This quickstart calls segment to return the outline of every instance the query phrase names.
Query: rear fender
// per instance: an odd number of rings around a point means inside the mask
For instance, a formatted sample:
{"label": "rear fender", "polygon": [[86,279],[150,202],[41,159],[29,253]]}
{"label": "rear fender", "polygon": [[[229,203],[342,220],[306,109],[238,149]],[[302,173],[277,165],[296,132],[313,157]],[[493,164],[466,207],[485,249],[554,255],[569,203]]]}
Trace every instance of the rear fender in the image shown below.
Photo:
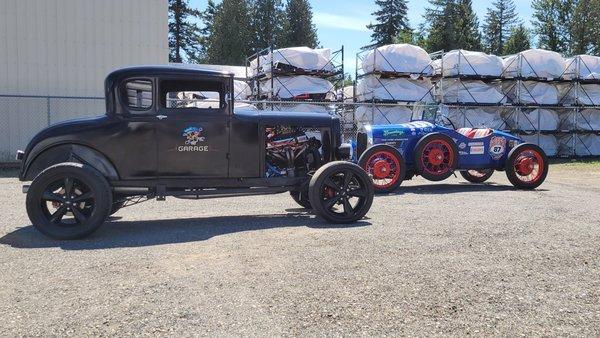
{"label": "rear fender", "polygon": [[45,149],[35,156],[35,158],[25,165],[23,172],[21,174],[21,180],[26,181],[32,181],[40,172],[49,167],[56,164],[66,162],[73,162],[86,164],[94,168],[100,172],[110,181],[118,180],[119,176],[113,164],[101,153],[87,146],[76,144],[62,144]]}

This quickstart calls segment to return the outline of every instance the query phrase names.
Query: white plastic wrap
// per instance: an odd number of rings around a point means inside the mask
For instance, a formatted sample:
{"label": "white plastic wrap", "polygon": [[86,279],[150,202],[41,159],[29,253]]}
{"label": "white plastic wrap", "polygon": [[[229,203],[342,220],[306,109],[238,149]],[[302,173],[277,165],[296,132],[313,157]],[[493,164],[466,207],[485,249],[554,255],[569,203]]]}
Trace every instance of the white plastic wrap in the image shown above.
{"label": "white plastic wrap", "polygon": [[235,78],[241,79],[245,79],[246,78],[248,74],[247,75],[246,67],[242,66],[234,66],[222,65],[202,64],[198,64],[197,67],[204,69],[219,71],[226,72],[234,74]]}
{"label": "white plastic wrap", "polygon": [[539,146],[543,149],[547,156],[557,156],[559,148],[559,143],[556,137],[552,135],[539,135],[539,140],[537,133],[532,135],[519,135],[525,142],[535,144]]}
{"label": "white plastic wrap", "polygon": [[521,81],[517,82],[511,81],[503,82],[503,88],[504,92],[513,103],[517,103],[539,105],[557,105],[559,102],[559,93],[557,87],[553,84],[541,82],[529,81]]}
{"label": "white plastic wrap", "polygon": [[432,60],[427,52],[420,47],[408,44],[394,44],[380,47],[369,52],[364,58],[362,62],[362,70],[366,73],[377,71],[384,72],[393,72],[415,74],[420,74],[428,76],[433,74],[433,69],[431,65]]}
{"label": "white plastic wrap", "polygon": [[550,79],[560,78],[563,74],[565,69],[565,62],[563,57],[558,53],[550,51],[538,49],[531,49],[512,56],[507,57],[503,61],[505,77],[519,77],[517,76]]}
{"label": "white plastic wrap", "polygon": [[576,79],[582,79],[587,80],[600,79],[600,57],[596,56],[586,55],[580,55],[566,60],[565,61],[565,65],[566,69],[564,78],[569,80]]}
{"label": "white plastic wrap", "polygon": [[270,79],[260,83],[262,93],[271,93],[275,97],[283,99],[290,99],[301,95],[310,94],[326,94],[326,100],[332,100],[335,96],[333,91],[334,87],[332,83],[324,79],[310,76],[290,76],[286,77],[277,77],[273,79],[272,88]]}
{"label": "white plastic wrap", "polygon": [[573,129],[595,131],[600,131],[600,109],[583,109],[575,116],[569,116],[564,122],[564,129]]}
{"label": "white plastic wrap", "polygon": [[[443,102],[448,103],[468,103],[493,104],[506,103],[508,98],[503,94],[501,85],[484,83],[483,81],[474,80],[444,79],[437,85],[438,92],[443,92]],[[443,87],[443,91],[439,89]]]}
{"label": "white plastic wrap", "polygon": [[582,105],[591,106],[596,106],[600,105],[600,85],[594,84],[582,84],[579,91],[578,95],[578,104]]}
{"label": "white plastic wrap", "polygon": [[355,116],[356,120],[360,126],[369,125],[378,125],[397,124],[410,122],[413,115],[413,110],[407,107],[398,106],[394,107],[379,106],[375,107],[367,105],[356,107]]}
{"label": "white plastic wrap", "polygon": [[252,94],[252,92],[250,87],[247,82],[236,80],[234,80],[234,99],[237,100],[247,100]]}
{"label": "white plastic wrap", "polygon": [[511,126],[526,131],[533,131],[537,130],[546,131],[551,131],[558,130],[560,122],[559,114],[556,111],[548,109],[532,109],[528,110],[522,110],[520,114],[512,114],[509,119]]}
{"label": "white plastic wrap", "polygon": [[449,108],[444,110],[444,115],[453,123],[455,128],[481,128],[504,129],[505,123],[497,109],[490,108],[486,109],[482,108]]}
{"label": "white plastic wrap", "polygon": [[251,70],[254,75],[261,73],[267,73],[271,71],[271,57],[275,68],[279,63],[306,70],[317,71],[331,71],[335,68],[331,62],[331,49],[312,49],[308,47],[292,47],[288,48],[279,49],[255,59],[251,60],[250,65]]}
{"label": "white plastic wrap", "polygon": [[323,105],[318,105],[306,103],[302,103],[298,104],[279,104],[272,107],[274,111],[295,112],[323,113],[325,114],[329,113],[328,107]]}
{"label": "white plastic wrap", "polygon": [[392,79],[384,78],[379,78],[374,75],[369,75],[359,81],[356,94],[359,101],[376,100],[392,101],[423,102],[430,103],[434,102],[433,89],[430,79],[415,80],[407,78],[396,78]]}
{"label": "white plastic wrap", "polygon": [[443,70],[443,76],[454,76],[458,75],[479,76],[501,76],[503,71],[503,64],[502,59],[497,56],[483,53],[463,50],[454,50],[445,54],[441,60],[434,61],[433,65],[436,74],[441,75]]}

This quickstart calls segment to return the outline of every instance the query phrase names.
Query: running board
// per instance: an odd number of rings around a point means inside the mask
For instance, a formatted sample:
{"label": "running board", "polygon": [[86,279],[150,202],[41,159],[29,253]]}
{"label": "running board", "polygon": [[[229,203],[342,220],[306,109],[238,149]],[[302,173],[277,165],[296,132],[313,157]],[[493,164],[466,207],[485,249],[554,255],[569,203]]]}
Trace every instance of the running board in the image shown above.
{"label": "running board", "polygon": [[275,188],[267,187],[265,188],[254,188],[232,189],[197,189],[181,191],[170,191],[165,194],[168,196],[184,199],[204,199],[223,198],[247,196],[277,194],[287,192],[291,189],[279,187]]}

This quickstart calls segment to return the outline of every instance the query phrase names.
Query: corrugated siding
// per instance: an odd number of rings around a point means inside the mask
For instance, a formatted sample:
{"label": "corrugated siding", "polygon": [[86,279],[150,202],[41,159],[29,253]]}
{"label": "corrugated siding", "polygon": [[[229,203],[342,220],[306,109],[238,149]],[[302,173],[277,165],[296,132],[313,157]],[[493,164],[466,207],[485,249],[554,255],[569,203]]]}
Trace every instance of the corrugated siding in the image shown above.
{"label": "corrugated siding", "polygon": [[0,94],[79,96],[103,96],[103,80],[110,71],[120,67],[139,64],[160,64],[168,62],[168,19],[167,0],[1,0],[0,5]]}

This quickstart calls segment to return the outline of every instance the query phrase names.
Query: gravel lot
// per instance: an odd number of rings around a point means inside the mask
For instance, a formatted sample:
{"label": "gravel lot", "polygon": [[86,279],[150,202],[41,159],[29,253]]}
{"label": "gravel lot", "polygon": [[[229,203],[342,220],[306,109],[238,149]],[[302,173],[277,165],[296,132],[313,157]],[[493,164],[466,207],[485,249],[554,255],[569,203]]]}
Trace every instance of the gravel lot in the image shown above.
{"label": "gravel lot", "polygon": [[288,195],[197,201],[169,199],[165,202],[150,202],[122,210],[96,234],[85,241],[63,242],[49,240],[32,228],[26,215],[20,185],[15,178],[0,178],[0,270],[0,330],[3,336],[62,335],[298,335],[553,335],[600,336],[600,165],[555,165],[542,189],[530,192],[514,191],[503,173],[496,173],[488,185],[472,185],[455,178],[435,185],[418,178],[405,184],[397,194],[377,197],[367,220],[352,226],[330,226],[297,208]]}

